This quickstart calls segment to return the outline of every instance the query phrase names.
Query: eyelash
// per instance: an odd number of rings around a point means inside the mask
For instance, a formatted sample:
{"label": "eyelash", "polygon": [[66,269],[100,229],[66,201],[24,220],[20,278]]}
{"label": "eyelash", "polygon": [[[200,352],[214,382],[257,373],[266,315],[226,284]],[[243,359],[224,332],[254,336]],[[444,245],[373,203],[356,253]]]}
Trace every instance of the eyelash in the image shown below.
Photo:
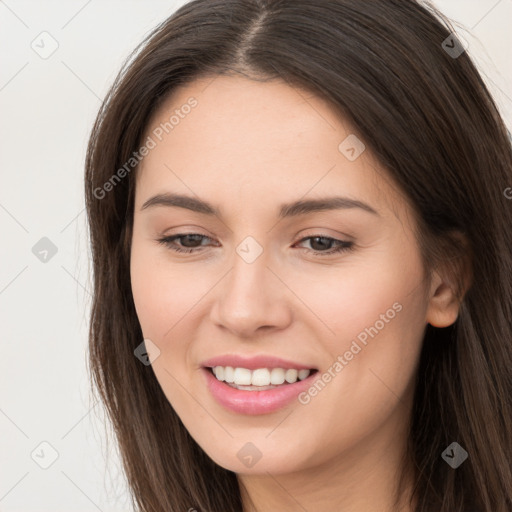
{"label": "eyelash", "polygon": [[[296,243],[300,243],[310,239],[317,238],[334,242],[339,244],[337,248],[326,251],[319,251],[311,249],[305,249],[309,253],[314,253],[320,256],[327,256],[353,250],[353,242],[351,242],[340,240],[330,237],[319,235],[313,235],[301,239]],[[184,233],[161,238],[157,240],[161,244],[178,253],[190,253],[197,252],[198,248],[188,248],[184,249],[174,244],[174,240],[183,238],[189,236],[199,236],[205,239],[211,239],[210,237],[197,233]]]}

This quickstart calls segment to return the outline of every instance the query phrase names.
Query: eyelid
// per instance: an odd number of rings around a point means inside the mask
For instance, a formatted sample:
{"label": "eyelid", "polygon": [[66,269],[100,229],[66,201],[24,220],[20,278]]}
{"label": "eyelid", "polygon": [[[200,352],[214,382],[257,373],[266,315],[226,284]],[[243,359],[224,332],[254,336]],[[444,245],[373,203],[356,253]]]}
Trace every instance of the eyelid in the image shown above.
{"label": "eyelid", "polygon": [[[312,228],[308,228],[301,230],[296,234],[294,238],[296,238],[300,232],[301,238],[308,237],[321,237],[337,239],[341,241],[355,242],[355,237],[348,234],[330,229],[318,227],[314,227]],[[333,234],[328,234],[329,230],[335,233]]]}

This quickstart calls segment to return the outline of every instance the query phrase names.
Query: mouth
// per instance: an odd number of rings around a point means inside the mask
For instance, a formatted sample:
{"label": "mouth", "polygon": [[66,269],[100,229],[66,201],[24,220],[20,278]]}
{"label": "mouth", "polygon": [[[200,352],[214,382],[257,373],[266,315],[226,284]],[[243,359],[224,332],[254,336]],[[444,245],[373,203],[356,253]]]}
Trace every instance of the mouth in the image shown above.
{"label": "mouth", "polygon": [[234,368],[229,366],[206,367],[210,372],[219,382],[223,382],[227,385],[235,389],[247,391],[262,391],[292,384],[304,380],[318,371],[317,369],[261,368],[253,370],[241,367]]}
{"label": "mouth", "polygon": [[259,368],[253,370],[241,367],[234,367],[215,366],[202,368],[207,387],[215,400],[226,409],[239,414],[252,415],[268,414],[277,411],[290,404],[297,398],[299,394],[307,389],[312,385],[318,370],[314,368],[309,369]]}

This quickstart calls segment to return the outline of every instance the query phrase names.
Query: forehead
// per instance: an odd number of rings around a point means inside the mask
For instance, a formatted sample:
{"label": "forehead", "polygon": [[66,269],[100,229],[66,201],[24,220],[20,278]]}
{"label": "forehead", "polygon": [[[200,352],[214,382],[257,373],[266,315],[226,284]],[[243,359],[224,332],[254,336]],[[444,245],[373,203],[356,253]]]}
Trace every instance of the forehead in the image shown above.
{"label": "forehead", "polygon": [[[167,135],[175,140],[195,136],[201,143],[201,150],[221,144],[225,146],[230,145],[232,150],[238,148],[246,152],[250,149],[255,151],[293,145],[296,151],[302,145],[330,135],[329,140],[325,141],[324,150],[330,142],[334,142],[334,150],[338,150],[336,142],[340,133],[351,131],[342,118],[336,115],[332,107],[310,92],[291,86],[280,80],[261,82],[237,76],[216,76],[193,81],[187,85],[176,88],[155,113],[149,124],[150,129],[170,121],[173,113],[177,114]],[[196,104],[193,108],[187,108],[192,98]],[[255,146],[254,142],[267,145],[264,147]]]}
{"label": "forehead", "polygon": [[361,151],[352,127],[324,100],[308,91],[291,86],[280,80],[265,82],[254,81],[241,77],[215,76],[197,80],[175,89],[154,114],[147,126],[145,139],[150,136],[156,145],[142,161],[137,173],[137,202],[139,206],[149,194],[172,191],[192,192],[203,197],[211,197],[212,193],[222,201],[237,201],[232,195],[235,188],[240,200],[250,198],[268,202],[270,192],[282,202],[294,200],[305,195],[312,197],[336,193],[355,196],[373,203],[380,211],[401,202],[398,191],[377,161],[365,147],[359,157],[351,160],[343,152],[348,145],[354,145],[356,152]]}

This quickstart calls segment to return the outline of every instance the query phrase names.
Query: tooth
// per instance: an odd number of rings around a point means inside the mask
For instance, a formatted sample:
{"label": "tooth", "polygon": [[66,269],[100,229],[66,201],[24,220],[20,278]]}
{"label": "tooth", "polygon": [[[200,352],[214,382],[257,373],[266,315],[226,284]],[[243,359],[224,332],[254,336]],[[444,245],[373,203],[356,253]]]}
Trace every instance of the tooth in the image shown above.
{"label": "tooth", "polygon": [[220,382],[224,381],[231,384],[248,387],[255,386],[255,387],[267,389],[272,386],[277,386],[286,383],[292,384],[299,380],[303,380],[309,376],[312,371],[304,369],[303,370],[275,368],[271,369],[267,368],[261,368],[252,371],[248,369],[239,367],[239,368],[217,366],[212,368],[213,373]]}
{"label": "tooth", "polygon": [[270,383],[274,385],[279,385],[284,383],[285,379],[285,371],[281,368],[274,368],[270,373]]}
{"label": "tooth", "polygon": [[294,383],[297,381],[298,371],[295,369],[288,369],[285,374],[285,378],[286,382],[290,383]]}
{"label": "tooth", "polygon": [[229,366],[224,368],[224,378],[225,382],[232,383],[234,382],[234,368]]}
{"label": "tooth", "polygon": [[238,367],[234,369],[234,383],[238,385],[251,385],[252,375],[252,374],[251,370],[243,368]]}
{"label": "tooth", "polygon": [[309,376],[310,372],[310,370],[304,369],[298,371],[298,376],[299,380],[303,380]]}
{"label": "tooth", "polygon": [[219,381],[224,381],[224,368],[221,366],[217,366],[213,368],[215,375]]}
{"label": "tooth", "polygon": [[251,384],[257,386],[268,386],[270,383],[270,373],[268,369],[266,368],[260,368],[262,369],[257,369],[252,372],[252,375]]}

